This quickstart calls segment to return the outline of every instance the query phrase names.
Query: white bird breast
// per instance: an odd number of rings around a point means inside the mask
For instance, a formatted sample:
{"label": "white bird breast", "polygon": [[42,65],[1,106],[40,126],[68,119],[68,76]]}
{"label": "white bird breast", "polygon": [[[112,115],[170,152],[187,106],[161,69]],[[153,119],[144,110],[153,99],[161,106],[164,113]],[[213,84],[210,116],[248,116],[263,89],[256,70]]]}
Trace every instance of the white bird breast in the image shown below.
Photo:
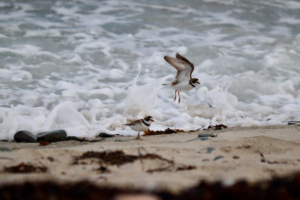
{"label": "white bird breast", "polygon": [[145,131],[149,129],[149,126],[147,126],[143,124],[136,124],[138,125],[131,126],[129,127],[133,130],[138,131]]}

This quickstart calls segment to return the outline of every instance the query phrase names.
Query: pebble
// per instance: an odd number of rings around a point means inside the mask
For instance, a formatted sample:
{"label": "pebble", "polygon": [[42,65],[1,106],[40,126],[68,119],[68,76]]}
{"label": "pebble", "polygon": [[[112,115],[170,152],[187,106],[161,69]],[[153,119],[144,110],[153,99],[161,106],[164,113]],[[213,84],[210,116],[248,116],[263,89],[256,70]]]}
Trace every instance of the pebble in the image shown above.
{"label": "pebble", "polygon": [[116,139],[115,142],[129,142],[129,140],[126,140]]}
{"label": "pebble", "polygon": [[91,143],[100,142],[105,140],[105,138],[101,139],[91,140],[89,142]]}
{"label": "pebble", "polygon": [[0,147],[0,151],[5,151],[9,152],[12,151],[10,148],[2,147]]}
{"label": "pebble", "polygon": [[224,156],[218,156],[214,158],[213,161],[214,161],[224,158]]}
{"label": "pebble", "polygon": [[209,154],[216,149],[212,147],[208,147],[207,150],[208,155]]}
{"label": "pebble", "polygon": [[42,141],[53,142],[62,141],[66,140],[67,136],[67,135],[66,131],[62,130],[54,130],[56,131],[45,132],[37,134],[37,139],[38,141]]}
{"label": "pebble", "polygon": [[15,132],[14,139],[16,142],[28,142],[32,143],[37,142],[37,137],[30,132],[25,130],[20,130],[22,131],[18,131],[16,134]]}
{"label": "pebble", "polygon": [[107,138],[111,137],[115,137],[116,135],[109,134],[105,133],[100,133],[97,137]]}
{"label": "pebble", "polygon": [[300,121],[288,121],[288,125],[291,125],[300,124]]}
{"label": "pebble", "polygon": [[200,133],[199,132],[198,137],[217,137],[217,135],[216,134],[208,133]]}

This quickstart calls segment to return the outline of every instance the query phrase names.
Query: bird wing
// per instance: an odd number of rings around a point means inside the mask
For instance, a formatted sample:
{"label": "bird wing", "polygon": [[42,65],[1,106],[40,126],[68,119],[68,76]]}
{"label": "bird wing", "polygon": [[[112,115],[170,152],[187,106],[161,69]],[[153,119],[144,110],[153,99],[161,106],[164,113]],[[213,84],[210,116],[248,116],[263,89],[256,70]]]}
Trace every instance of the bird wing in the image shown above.
{"label": "bird wing", "polygon": [[173,84],[180,81],[184,81],[186,79],[191,80],[191,75],[194,69],[194,65],[188,60],[184,57],[177,53],[175,58],[167,56],[164,56],[164,59],[177,70],[177,74],[174,82],[173,83]]}
{"label": "bird wing", "polygon": [[142,119],[138,119],[140,120],[136,120],[128,124],[126,124],[124,125],[131,126],[135,125],[141,123],[142,123]]}

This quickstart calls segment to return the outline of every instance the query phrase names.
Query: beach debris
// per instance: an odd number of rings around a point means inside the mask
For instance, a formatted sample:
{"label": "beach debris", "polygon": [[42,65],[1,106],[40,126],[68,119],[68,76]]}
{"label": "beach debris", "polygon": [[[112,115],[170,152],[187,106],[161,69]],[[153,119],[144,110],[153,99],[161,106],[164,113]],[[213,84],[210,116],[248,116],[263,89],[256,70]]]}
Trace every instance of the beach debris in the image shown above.
{"label": "beach debris", "polygon": [[37,141],[54,142],[61,141],[65,141],[67,137],[67,134],[65,130],[54,130],[56,131],[45,132],[37,134]]}
{"label": "beach debris", "polygon": [[116,139],[115,142],[129,142],[131,140],[128,140]]}
{"label": "beach debris", "polygon": [[39,141],[39,146],[46,146],[51,144],[51,142],[47,141]]}
{"label": "beach debris", "polygon": [[235,148],[240,149],[250,149],[251,147],[251,145],[241,145],[243,146],[238,146]]}
{"label": "beach debris", "polygon": [[25,130],[22,130],[18,131],[18,132],[14,134],[14,140],[17,142],[26,142],[33,143],[37,142],[37,137],[30,132]]}
{"label": "beach debris", "polygon": [[234,157],[233,155],[233,159],[239,159],[240,157],[235,155]]}
{"label": "beach debris", "polygon": [[263,153],[260,152],[261,160],[261,162],[271,164],[287,164],[287,162],[285,161],[280,162],[278,161],[272,161],[266,160],[263,154]]}
{"label": "beach debris", "polygon": [[12,151],[12,149],[5,147],[0,147],[0,151],[4,151],[8,152]]}
{"label": "beach debris", "polygon": [[209,133],[200,133],[199,132],[198,137],[217,137],[217,134]]}
{"label": "beach debris", "polygon": [[146,131],[145,130],[143,136],[157,135],[166,134],[181,133],[185,133],[185,131],[184,130],[176,129],[172,129],[168,128],[163,131],[153,131],[149,129]]}
{"label": "beach debris", "polygon": [[224,156],[218,156],[214,158],[213,161],[214,161],[224,158]]}
{"label": "beach debris", "polygon": [[47,159],[51,162],[55,161],[54,160],[54,158],[50,156],[48,156]]}
{"label": "beach debris", "polygon": [[188,165],[190,166],[183,165],[177,166],[173,160],[171,160],[161,157],[160,155],[148,153],[147,154],[138,156],[134,155],[127,155],[122,151],[109,151],[99,152],[89,151],[84,153],[80,156],[74,157],[72,165],[74,165],[81,164],[81,160],[86,159],[97,159],[99,160],[100,168],[98,169],[102,170],[103,164],[108,165],[113,165],[120,166],[128,163],[132,163],[139,160],[141,161],[148,160],[156,160],[161,161],[166,164],[162,167],[151,169],[145,171],[148,173],[167,171],[176,171],[191,170],[196,168],[197,167]]}
{"label": "beach debris", "polygon": [[127,187],[123,188],[114,186],[96,184],[95,182],[86,181],[72,182],[45,181],[10,182],[0,186],[0,199],[3,200],[20,199],[20,194],[23,199],[58,199],[71,200],[94,199],[106,199],[119,200],[115,198],[122,194],[131,195],[131,199],[135,200],[135,196],[141,197],[143,194],[152,195],[158,198],[152,200],[167,199],[177,200],[198,199],[237,199],[244,200],[253,199],[257,200],[276,199],[283,199],[287,200],[294,199],[299,199],[300,195],[300,173],[298,173],[286,175],[282,177],[278,177],[252,182],[248,182],[244,180],[238,180],[232,184],[228,185],[223,184],[223,181],[211,182],[203,180],[199,180],[199,183],[193,186],[186,187],[185,189],[175,193],[169,190],[162,188],[160,190],[138,189],[131,187]]}
{"label": "beach debris", "polygon": [[107,164],[120,166],[121,165],[131,162],[135,161],[138,157],[133,155],[127,155],[122,151],[107,151],[101,152],[89,151],[84,153],[80,156],[76,157],[74,157],[74,160],[72,164],[78,164],[79,160],[86,159],[94,158],[98,159]]}
{"label": "beach debris", "polygon": [[291,125],[300,124],[300,121],[288,121],[288,125]]}
{"label": "beach debris", "polygon": [[176,171],[180,171],[191,170],[196,169],[196,167],[192,165],[187,165],[189,166],[183,166],[177,167]]}
{"label": "beach debris", "polygon": [[100,133],[97,137],[107,138],[111,137],[115,137],[116,136],[120,134],[112,135],[114,134]]}
{"label": "beach debris", "polygon": [[44,173],[48,171],[48,168],[44,166],[34,166],[30,164],[24,164],[23,162],[18,165],[9,167],[4,167],[4,168],[3,172],[14,173]]}
{"label": "beach debris", "polygon": [[101,173],[110,173],[110,170],[106,167],[101,165],[101,164],[100,162],[100,167],[97,169],[95,170]]}
{"label": "beach debris", "polygon": [[260,152],[261,160],[261,162],[266,162],[266,160],[263,154],[263,153]]}

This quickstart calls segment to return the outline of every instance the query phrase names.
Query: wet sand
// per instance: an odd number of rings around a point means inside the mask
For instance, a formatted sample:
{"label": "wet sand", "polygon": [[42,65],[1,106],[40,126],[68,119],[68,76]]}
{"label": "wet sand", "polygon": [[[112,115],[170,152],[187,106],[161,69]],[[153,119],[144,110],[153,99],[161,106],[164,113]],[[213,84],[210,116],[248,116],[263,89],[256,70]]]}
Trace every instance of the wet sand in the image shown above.
{"label": "wet sand", "polygon": [[[213,131],[201,131],[197,132],[150,136],[144,136],[142,141],[135,140],[131,137],[119,137],[107,138],[100,142],[95,143],[72,141],[56,142],[46,146],[41,146],[37,143],[18,143],[0,142],[0,147],[10,148],[11,152],[0,151],[0,185],[20,183],[27,181],[54,181],[60,183],[66,183],[82,181],[90,181],[96,185],[149,190],[167,190],[175,193],[195,185],[202,180],[206,180],[210,182],[221,181],[227,186],[239,180],[245,180],[251,183],[258,181],[271,179],[275,177],[288,175],[300,171],[300,127],[296,125],[283,125],[281,126],[249,127],[236,127]],[[21,163],[37,167],[47,167],[47,172],[36,171],[36,173],[23,173],[3,172],[11,167],[17,166]],[[110,158],[116,161],[102,160],[96,157],[79,157],[88,151],[99,152],[118,152],[123,151],[122,158],[112,154]],[[202,140],[198,137],[198,133],[215,133],[217,137]],[[127,161],[120,164],[120,160]]]}

